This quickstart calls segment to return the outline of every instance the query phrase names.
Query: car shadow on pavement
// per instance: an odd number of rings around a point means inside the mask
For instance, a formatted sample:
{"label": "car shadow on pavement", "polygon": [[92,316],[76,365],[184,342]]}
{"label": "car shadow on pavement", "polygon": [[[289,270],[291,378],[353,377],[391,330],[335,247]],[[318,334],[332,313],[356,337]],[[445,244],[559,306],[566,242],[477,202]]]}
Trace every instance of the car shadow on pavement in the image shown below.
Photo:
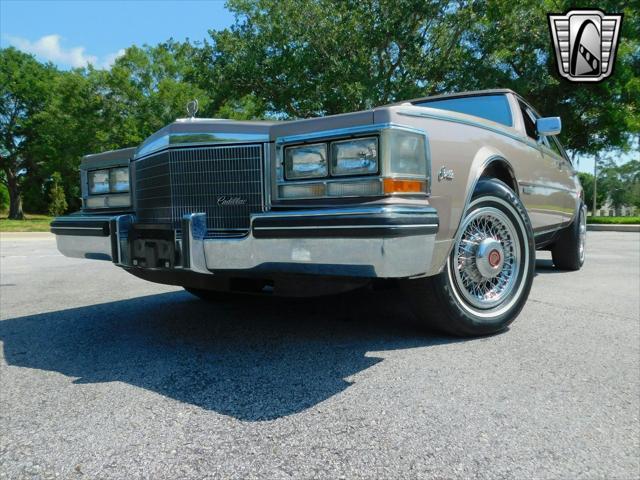
{"label": "car shadow on pavement", "polygon": [[557,268],[553,263],[553,261],[549,259],[536,259],[535,273],[536,277],[539,274],[556,274],[567,273],[567,272]]}
{"label": "car shadow on pavement", "polygon": [[333,297],[305,301],[270,298],[251,298],[219,304],[206,303],[185,292],[173,292],[10,319],[0,322],[0,338],[4,343],[4,357],[9,365],[57,372],[76,378],[75,383],[87,383],[121,381],[179,400],[246,421],[270,420],[302,411],[343,391],[351,385],[348,378],[382,361],[368,352],[413,348],[463,341],[459,339],[430,335],[410,321],[410,315],[402,310],[393,292],[357,292],[341,301]]}

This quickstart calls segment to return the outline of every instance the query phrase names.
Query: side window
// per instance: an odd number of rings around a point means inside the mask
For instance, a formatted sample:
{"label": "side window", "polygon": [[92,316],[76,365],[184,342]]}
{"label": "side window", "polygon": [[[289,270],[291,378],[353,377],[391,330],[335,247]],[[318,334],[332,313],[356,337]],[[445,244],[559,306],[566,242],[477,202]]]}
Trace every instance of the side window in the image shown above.
{"label": "side window", "polygon": [[536,117],[534,113],[523,103],[519,101],[519,104],[524,122],[527,136],[535,140],[539,139],[538,138],[535,121]]}
{"label": "side window", "polygon": [[467,114],[482,118],[508,126],[512,126],[513,124],[510,107],[507,99],[505,95],[496,94],[492,95],[482,95],[463,97],[457,97],[434,100],[428,100],[414,104],[416,105]]}
{"label": "side window", "polygon": [[552,137],[546,139],[549,141],[549,145],[550,149],[560,157],[565,158],[563,154],[560,146],[556,138]]}

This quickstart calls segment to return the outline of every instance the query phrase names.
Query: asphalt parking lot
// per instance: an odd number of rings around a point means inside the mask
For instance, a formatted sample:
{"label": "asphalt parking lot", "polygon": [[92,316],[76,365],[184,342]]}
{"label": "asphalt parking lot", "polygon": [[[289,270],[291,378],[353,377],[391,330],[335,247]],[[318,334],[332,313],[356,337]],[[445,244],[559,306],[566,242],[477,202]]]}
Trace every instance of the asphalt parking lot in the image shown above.
{"label": "asphalt parking lot", "polygon": [[328,299],[298,302],[266,298],[207,305],[179,289],[144,282],[104,262],[69,259],[58,255],[52,236],[2,237],[0,248],[0,478],[523,478],[640,478],[640,233],[588,232],[587,265],[579,273],[555,271],[546,252],[540,253],[532,294],[524,310],[508,332],[492,337],[465,341],[426,333],[415,326],[392,290],[374,294],[356,294],[341,308]]}

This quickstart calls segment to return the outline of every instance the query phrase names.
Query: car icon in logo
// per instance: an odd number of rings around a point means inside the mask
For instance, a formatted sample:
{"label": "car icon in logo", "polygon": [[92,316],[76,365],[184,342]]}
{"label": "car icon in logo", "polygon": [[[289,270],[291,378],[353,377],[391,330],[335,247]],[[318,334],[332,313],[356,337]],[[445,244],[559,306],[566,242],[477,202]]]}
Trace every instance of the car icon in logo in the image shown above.
{"label": "car icon in logo", "polygon": [[623,15],[618,13],[610,15],[598,10],[571,10],[564,14],[548,14],[548,18],[551,35],[554,45],[558,71],[561,76],[573,82],[598,82],[612,75],[618,43],[619,33]]}

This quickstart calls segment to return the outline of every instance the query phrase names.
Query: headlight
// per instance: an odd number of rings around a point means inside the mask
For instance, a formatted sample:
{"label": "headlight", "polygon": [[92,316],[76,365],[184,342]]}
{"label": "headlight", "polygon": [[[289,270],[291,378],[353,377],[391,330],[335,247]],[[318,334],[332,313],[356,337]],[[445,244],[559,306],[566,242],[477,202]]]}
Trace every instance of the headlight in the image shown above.
{"label": "headlight", "polygon": [[328,175],[327,146],[326,142],[317,144],[305,145],[286,148],[284,157],[286,179],[294,179],[317,178],[325,177]]}
{"label": "headlight", "polygon": [[110,192],[129,192],[129,171],[128,167],[123,167],[121,168],[114,168],[110,170]]}
{"label": "headlight", "polygon": [[[385,195],[424,195],[430,192],[429,178],[430,164],[427,136],[424,131],[400,126],[352,130],[340,139],[338,131],[328,131],[325,137],[318,131],[316,143],[285,146],[283,150],[276,150],[280,157],[276,167],[276,197],[281,199],[347,197],[371,197]],[[286,137],[276,143],[287,142]],[[290,180],[307,180],[301,183]]]}
{"label": "headlight", "polygon": [[90,209],[101,208],[128,207],[131,204],[129,195],[125,193],[126,194],[106,195],[101,195],[91,196],[86,199],[85,204],[86,208]]}
{"label": "headlight", "polygon": [[88,172],[89,188],[89,192],[92,194],[101,194],[108,193],[110,189],[110,177],[109,170],[96,170]]}
{"label": "headlight", "polygon": [[332,175],[363,175],[374,174],[378,172],[378,143],[375,137],[350,140],[331,142],[331,171]]}
{"label": "headlight", "polygon": [[382,141],[386,146],[386,150],[389,160],[389,173],[393,175],[426,177],[427,173],[427,164],[425,139],[424,135],[402,130],[390,129],[384,131]]}

